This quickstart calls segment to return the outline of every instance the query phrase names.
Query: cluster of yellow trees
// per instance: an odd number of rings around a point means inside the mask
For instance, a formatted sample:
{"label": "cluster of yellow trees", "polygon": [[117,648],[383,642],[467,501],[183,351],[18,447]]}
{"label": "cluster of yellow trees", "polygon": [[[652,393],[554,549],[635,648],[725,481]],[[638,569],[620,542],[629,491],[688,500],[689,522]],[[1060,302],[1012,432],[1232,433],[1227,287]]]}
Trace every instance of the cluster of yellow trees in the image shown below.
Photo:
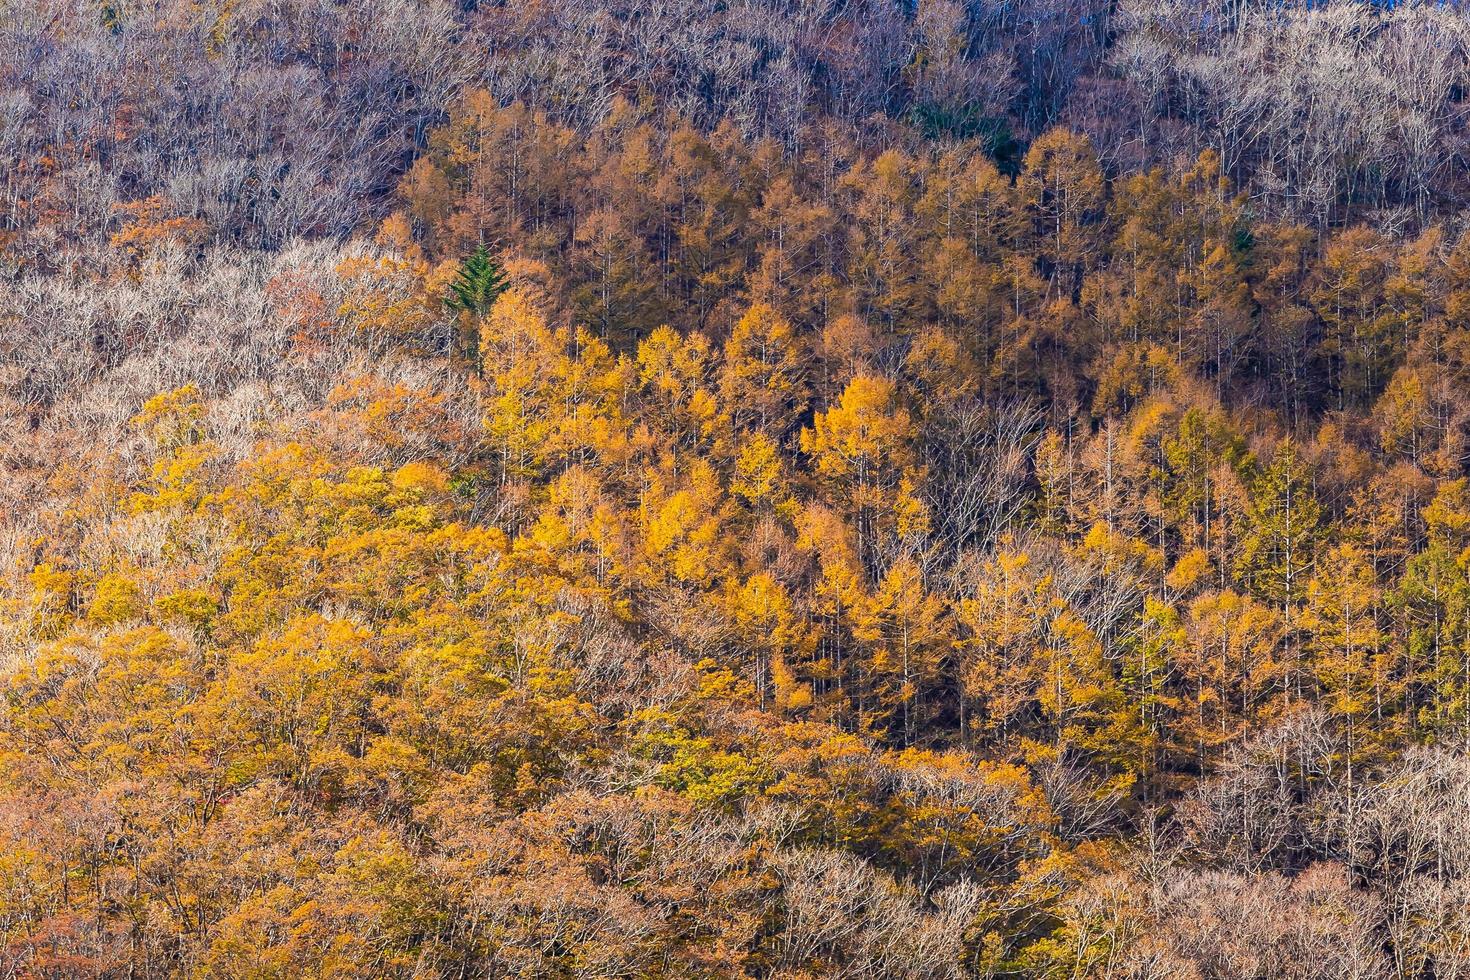
{"label": "cluster of yellow trees", "polygon": [[[295,333],[282,372],[346,343],[355,366],[321,402],[257,419],[246,447],[222,437],[231,394],[188,385],[150,398],[84,471],[57,469],[0,593],[0,960],[19,976],[1168,976],[1213,975],[1161,938],[1158,880],[1126,844],[1179,811],[1203,861],[1211,782],[1253,732],[1309,732],[1272,763],[1297,800],[1328,784],[1350,801],[1406,746],[1470,735],[1470,487],[1463,474],[1470,253],[1432,230],[1406,244],[1358,228],[1327,235],[1251,221],[1208,157],[1186,173],[1105,181],[1085,140],[1059,131],[1038,139],[1014,179],[966,145],[943,153],[859,155],[841,141],[797,151],[693,132],[623,107],[587,145],[532,114],[472,97],[433,139],[372,249],[345,258],[328,284],[275,278],[262,300]],[[505,269],[493,302],[445,304],[470,242],[494,238]],[[147,207],[116,244],[123,276],[141,278],[172,246]],[[1250,867],[1293,873],[1334,845],[1275,830]],[[1369,921],[1352,895],[1318,876],[1291,892],[1328,921]],[[1358,976],[1385,969],[1367,925]]]}
{"label": "cluster of yellow trees", "polygon": [[[1045,912],[1071,874],[1045,799],[1020,765],[915,744],[926,726],[922,698],[939,672],[943,611],[910,559],[869,582],[852,541],[832,540],[818,587],[829,630],[813,625],[764,555],[812,551],[782,529],[804,521],[752,402],[750,438],[715,412],[712,392],[682,392],[673,375],[700,368],[700,356],[667,332],[620,361],[594,340],[550,328],[524,291],[506,293],[484,325],[484,349],[507,352],[485,398],[485,469],[456,473],[429,459],[387,469],[333,457],[327,442],[264,440],[246,459],[227,463],[211,439],[207,407],[191,387],[153,398],[131,422],[152,463],[138,479],[88,487],[65,518],[107,528],[84,563],[47,555],[7,607],[7,622],[35,652],[6,675],[0,916],[6,960],[42,975],[172,969],[212,976],[448,975],[462,970],[531,975],[722,975],[855,959],[910,976],[960,968],[974,923],[990,923],[985,956],[998,958],[1052,930]],[[872,382],[812,430],[838,484],[868,485],[874,536],[916,520],[885,508],[871,442],[912,437],[888,386]],[[366,380],[344,385],[316,422],[324,429],[369,426],[408,403],[393,425],[439,427],[435,391],[387,391]],[[793,342],[781,319],[757,309],[737,335]],[[768,392],[774,374],[736,356],[729,383]],[[823,664],[818,647],[842,629],[859,645],[845,659]],[[502,500],[494,521],[469,522],[473,500],[486,491]],[[736,456],[733,491],[712,459],[717,441]],[[842,516],[817,509],[812,533],[841,534]],[[619,409],[629,396],[648,401],[636,424]],[[798,891],[778,916],[769,899],[784,887]],[[836,924],[829,903],[854,903]]]}

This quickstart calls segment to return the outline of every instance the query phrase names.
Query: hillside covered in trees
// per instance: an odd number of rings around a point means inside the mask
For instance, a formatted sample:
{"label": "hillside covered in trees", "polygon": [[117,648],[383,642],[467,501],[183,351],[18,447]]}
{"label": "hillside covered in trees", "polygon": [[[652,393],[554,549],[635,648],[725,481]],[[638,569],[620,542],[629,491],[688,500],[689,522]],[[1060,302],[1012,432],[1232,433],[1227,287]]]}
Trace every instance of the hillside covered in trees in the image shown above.
{"label": "hillside covered in trees", "polygon": [[898,0],[464,0],[38,0],[0,5],[0,978],[1110,978],[1114,980],[1470,979],[1470,201],[1470,14],[1439,4]]}

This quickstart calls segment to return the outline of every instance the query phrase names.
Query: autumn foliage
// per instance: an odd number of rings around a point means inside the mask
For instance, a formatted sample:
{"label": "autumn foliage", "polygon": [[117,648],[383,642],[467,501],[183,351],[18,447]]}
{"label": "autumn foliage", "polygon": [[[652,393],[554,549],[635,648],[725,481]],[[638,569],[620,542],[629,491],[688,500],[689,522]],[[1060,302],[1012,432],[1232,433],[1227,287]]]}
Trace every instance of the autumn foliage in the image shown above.
{"label": "autumn foliage", "polygon": [[[795,140],[680,114],[666,100],[611,98],[599,119],[579,121],[473,88],[459,96],[375,200],[383,219],[348,239],[235,250],[224,227],[154,193],[109,211],[109,232],[68,272],[15,252],[0,372],[0,972],[13,977],[1447,977],[1468,975],[1470,683],[1470,239],[1431,221],[1411,232],[1263,217],[1212,150],[1170,168],[1112,171],[1080,131],[1045,127],[1012,160],[981,134],[881,140],[837,123]],[[954,93],[963,48],[926,4],[927,48],[907,77],[931,101]]]}

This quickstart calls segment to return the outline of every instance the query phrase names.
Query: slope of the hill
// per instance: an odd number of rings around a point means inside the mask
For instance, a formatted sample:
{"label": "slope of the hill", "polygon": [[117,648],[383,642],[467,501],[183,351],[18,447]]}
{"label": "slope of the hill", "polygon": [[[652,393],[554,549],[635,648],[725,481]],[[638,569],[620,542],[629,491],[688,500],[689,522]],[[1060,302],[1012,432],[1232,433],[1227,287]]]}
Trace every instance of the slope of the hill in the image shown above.
{"label": "slope of the hill", "polygon": [[158,3],[0,7],[0,188],[0,975],[18,977],[781,977],[1448,978],[1470,973],[1470,479],[1470,239],[1459,231],[1463,16],[1453,7],[893,4]]}

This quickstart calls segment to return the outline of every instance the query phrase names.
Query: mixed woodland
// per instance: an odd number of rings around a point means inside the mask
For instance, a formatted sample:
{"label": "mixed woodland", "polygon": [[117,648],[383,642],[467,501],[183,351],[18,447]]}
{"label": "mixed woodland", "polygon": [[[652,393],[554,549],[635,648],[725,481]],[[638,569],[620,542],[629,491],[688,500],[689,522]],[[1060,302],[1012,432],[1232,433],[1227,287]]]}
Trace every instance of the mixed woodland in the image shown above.
{"label": "mixed woodland", "polygon": [[0,19],[0,978],[1112,978],[1122,980],[1470,979],[1470,18],[1455,4],[1221,0],[14,0]]}

